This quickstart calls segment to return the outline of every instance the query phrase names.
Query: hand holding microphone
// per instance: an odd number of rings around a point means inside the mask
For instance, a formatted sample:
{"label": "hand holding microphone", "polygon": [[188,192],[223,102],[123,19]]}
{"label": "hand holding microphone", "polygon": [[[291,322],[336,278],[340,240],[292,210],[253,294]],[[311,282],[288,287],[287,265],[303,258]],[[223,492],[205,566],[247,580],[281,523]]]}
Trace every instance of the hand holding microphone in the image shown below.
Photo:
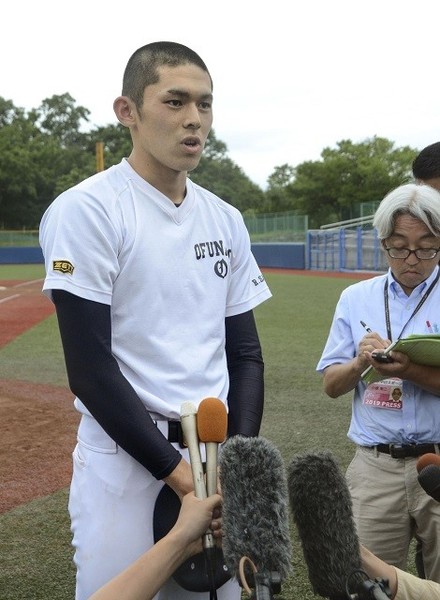
{"label": "hand holding microphone", "polygon": [[[199,444],[199,440],[197,432],[197,407],[191,402],[184,402],[181,406],[181,423],[184,440],[187,445],[190,457],[190,462],[193,478],[194,488],[196,497],[203,499],[207,498],[207,493],[204,476],[203,467],[201,459]],[[208,531],[203,537],[203,546],[205,550],[215,549],[215,542],[211,531]]]}
{"label": "hand holding microphone", "polygon": [[[186,402],[181,405],[181,423],[183,435],[188,448],[195,492],[196,497],[203,499],[207,498],[207,489],[205,483],[203,468],[200,452],[198,431],[197,430],[197,422],[198,408],[191,402]],[[206,570],[210,584],[210,599],[217,600],[216,589],[229,579],[229,573],[223,568],[223,556],[220,548],[217,548],[212,532],[209,530],[203,536],[203,546],[206,563]],[[212,495],[216,492],[217,484],[215,479],[215,489]],[[204,410],[206,409],[202,409],[202,422]]]}

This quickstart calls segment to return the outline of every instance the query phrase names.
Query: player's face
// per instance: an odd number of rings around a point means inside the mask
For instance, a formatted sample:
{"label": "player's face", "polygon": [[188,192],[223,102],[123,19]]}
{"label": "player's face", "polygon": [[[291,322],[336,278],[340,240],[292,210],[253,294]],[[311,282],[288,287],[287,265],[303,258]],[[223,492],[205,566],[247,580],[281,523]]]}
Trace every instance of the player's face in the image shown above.
{"label": "player's face", "polygon": [[[396,220],[393,234],[384,242],[384,247],[408,248],[412,250],[419,248],[440,248],[440,239],[434,236],[422,221],[406,214],[398,216]],[[404,291],[408,294],[423,281],[429,277],[438,263],[438,254],[433,259],[425,260],[419,260],[413,252],[405,259],[393,259],[387,255],[389,264],[396,280],[401,284]]]}
{"label": "player's face", "polygon": [[176,67],[159,67],[160,78],[158,83],[145,87],[143,105],[138,117],[134,133],[134,146],[138,157],[152,169],[163,168],[178,172],[189,172],[198,165],[206,140],[212,125],[213,116],[212,109],[212,89],[209,75],[196,65],[187,64]]}

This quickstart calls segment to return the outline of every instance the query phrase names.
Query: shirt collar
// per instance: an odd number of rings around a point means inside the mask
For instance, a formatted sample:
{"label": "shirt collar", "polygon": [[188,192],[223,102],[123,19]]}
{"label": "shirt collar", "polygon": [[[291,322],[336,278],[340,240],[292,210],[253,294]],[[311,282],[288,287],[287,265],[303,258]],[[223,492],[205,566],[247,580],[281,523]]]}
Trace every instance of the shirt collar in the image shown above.
{"label": "shirt collar", "polygon": [[[436,277],[440,266],[437,265],[429,277],[418,285],[412,292],[416,297],[421,295],[427,287],[429,287]],[[395,280],[390,268],[387,274],[389,291],[393,298],[404,293],[399,283]]]}

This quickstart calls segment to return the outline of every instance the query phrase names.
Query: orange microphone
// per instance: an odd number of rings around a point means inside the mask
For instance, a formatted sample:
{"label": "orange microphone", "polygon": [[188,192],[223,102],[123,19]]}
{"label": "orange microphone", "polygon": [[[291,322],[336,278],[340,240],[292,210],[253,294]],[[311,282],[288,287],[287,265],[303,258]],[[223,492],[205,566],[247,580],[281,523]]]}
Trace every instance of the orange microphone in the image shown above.
{"label": "orange microphone", "polygon": [[419,473],[427,466],[430,465],[435,465],[440,466],[440,455],[438,455],[434,453],[426,453],[421,456],[418,460],[416,466],[418,474]]}
{"label": "orange microphone", "polygon": [[218,452],[218,444],[222,443],[226,440],[228,422],[226,406],[219,398],[209,397],[201,401],[198,407],[197,416],[197,429],[199,440],[205,443],[206,451],[206,481],[207,495],[209,496],[217,493],[217,474]]}

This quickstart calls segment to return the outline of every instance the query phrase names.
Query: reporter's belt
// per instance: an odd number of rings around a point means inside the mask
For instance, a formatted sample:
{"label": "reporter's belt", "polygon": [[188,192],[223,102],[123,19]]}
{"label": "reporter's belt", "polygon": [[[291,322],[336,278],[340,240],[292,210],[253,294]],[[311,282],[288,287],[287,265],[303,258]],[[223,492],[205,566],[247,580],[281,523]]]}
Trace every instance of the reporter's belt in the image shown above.
{"label": "reporter's belt", "polygon": [[367,448],[383,453],[389,454],[393,458],[402,459],[400,458],[414,457],[418,457],[428,453],[434,453],[439,454],[439,443],[431,443],[429,444],[412,444],[399,446],[394,444],[380,444],[373,446]]}

